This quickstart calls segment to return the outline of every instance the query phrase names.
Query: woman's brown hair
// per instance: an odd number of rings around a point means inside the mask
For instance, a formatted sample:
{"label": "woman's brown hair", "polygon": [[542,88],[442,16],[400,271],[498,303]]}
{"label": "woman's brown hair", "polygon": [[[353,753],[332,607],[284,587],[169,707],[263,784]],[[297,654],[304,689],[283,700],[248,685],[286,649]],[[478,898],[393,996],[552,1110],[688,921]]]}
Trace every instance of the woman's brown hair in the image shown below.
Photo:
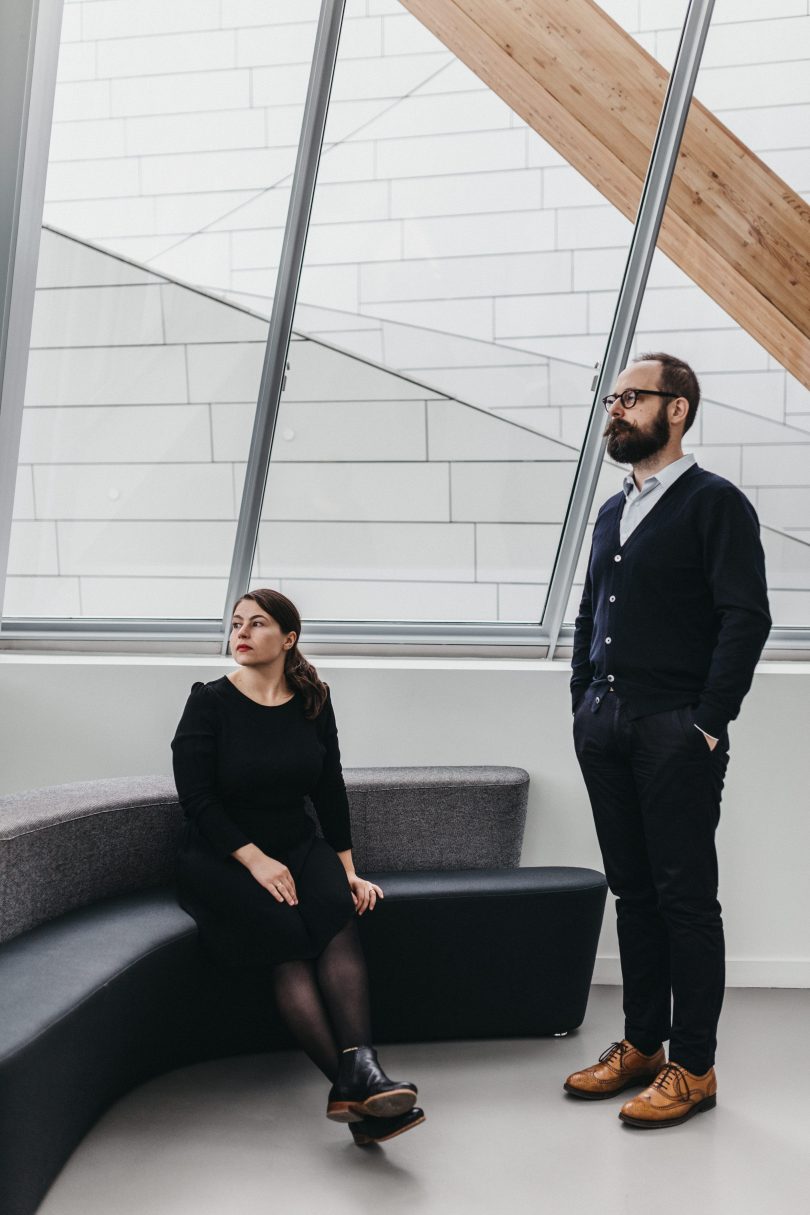
{"label": "woman's brown hair", "polygon": [[232,617],[239,603],[245,600],[253,601],[278,623],[283,635],[294,631],[297,639],[285,656],[285,676],[290,686],[302,695],[305,715],[309,720],[317,717],[322,709],[328,694],[327,686],[321,681],[314,666],[305,658],[298,648],[302,625],[299,613],[292,601],[279,592],[269,588],[258,588],[241,595],[234,605],[232,611]]}

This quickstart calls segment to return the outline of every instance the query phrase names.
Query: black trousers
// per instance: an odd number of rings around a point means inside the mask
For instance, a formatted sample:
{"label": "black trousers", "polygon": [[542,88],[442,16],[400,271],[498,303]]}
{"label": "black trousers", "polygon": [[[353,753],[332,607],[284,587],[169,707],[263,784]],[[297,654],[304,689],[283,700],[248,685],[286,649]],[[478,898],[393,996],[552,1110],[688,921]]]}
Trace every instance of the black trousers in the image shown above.
{"label": "black trousers", "polygon": [[576,754],[586,783],[609,887],[616,897],[618,935],[624,990],[625,1038],[646,1054],[670,1039],[669,1058],[699,1076],[714,1064],[717,1026],[724,994],[725,960],[715,836],[728,757],[727,731],[712,751],[694,724],[693,709],[685,707],[630,720],[618,694],[589,688],[576,708],[573,725]]}

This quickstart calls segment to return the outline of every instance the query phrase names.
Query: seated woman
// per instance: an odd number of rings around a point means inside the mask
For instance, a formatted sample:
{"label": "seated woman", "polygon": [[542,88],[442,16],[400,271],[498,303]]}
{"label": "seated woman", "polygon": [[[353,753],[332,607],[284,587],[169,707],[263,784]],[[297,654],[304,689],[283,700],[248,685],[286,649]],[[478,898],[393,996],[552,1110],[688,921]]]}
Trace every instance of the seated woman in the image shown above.
{"label": "seated woman", "polygon": [[[297,648],[302,624],[293,602],[274,590],[256,589],[243,596],[233,608],[230,644],[238,669],[209,683],[194,683],[172,743],[174,775],[186,822],[176,861],[180,905],[196,920],[202,944],[215,959],[229,966],[271,966],[279,1011],[307,1054],[332,1082],[326,1116],[349,1124],[356,1143],[380,1142],[409,1130],[424,1120],[413,1084],[389,1080],[380,1066],[371,1042],[367,973],[355,917],[373,909],[384,891],[356,874],[352,860],[348,803],[341,767],[336,723],[329,690]],[[318,837],[303,800],[309,794],[326,839]]]}

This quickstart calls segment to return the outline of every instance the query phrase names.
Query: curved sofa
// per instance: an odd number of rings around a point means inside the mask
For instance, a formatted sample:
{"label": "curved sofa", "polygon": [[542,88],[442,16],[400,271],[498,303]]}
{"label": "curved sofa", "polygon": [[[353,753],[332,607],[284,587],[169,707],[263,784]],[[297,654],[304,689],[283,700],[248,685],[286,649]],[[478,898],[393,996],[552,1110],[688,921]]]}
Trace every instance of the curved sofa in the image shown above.
{"label": "curved sofa", "polygon": [[[205,1058],[290,1046],[292,1041],[275,1014],[267,974],[222,972],[199,949],[195,924],[175,901],[172,882],[174,847],[183,820],[174,785],[169,778],[156,776],[81,782],[0,797],[0,1190],[3,1215],[31,1215],[75,1145],[112,1101],[153,1075]],[[584,1017],[606,894],[603,874],[577,868],[519,868],[529,776],[519,767],[345,769],[358,870],[383,886],[387,898],[360,921],[370,972],[376,1041],[556,1034],[578,1027]]]}

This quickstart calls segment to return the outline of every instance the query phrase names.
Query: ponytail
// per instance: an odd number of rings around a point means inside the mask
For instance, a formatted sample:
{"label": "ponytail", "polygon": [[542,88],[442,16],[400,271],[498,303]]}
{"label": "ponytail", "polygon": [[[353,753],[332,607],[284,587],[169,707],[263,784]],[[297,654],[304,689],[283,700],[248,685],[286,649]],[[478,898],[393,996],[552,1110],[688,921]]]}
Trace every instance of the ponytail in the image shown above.
{"label": "ponytail", "polygon": [[321,681],[315,668],[298,649],[297,642],[287,653],[285,664],[285,675],[290,686],[300,693],[304,701],[305,716],[310,719],[317,717],[325,704],[328,694],[327,686]]}

